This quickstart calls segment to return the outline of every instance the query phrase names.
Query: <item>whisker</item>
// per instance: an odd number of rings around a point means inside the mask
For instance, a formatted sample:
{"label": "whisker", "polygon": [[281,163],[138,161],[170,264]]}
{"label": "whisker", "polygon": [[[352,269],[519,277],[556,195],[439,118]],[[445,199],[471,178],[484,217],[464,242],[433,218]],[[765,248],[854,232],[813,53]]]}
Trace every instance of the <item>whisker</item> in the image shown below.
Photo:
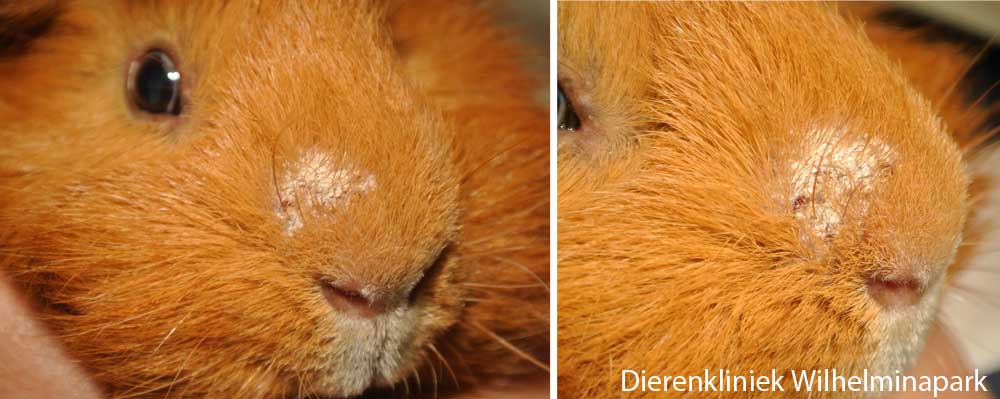
{"label": "whisker", "polygon": [[505,263],[521,270],[533,277],[542,285],[547,293],[549,290],[549,286],[543,278],[523,264],[512,260],[507,258],[494,257],[495,260]]}
{"label": "whisker", "polygon": [[162,308],[157,308],[138,315],[134,316],[118,321],[104,324],[100,326],[79,332],[70,334],[64,334],[59,336],[62,338],[66,338],[77,337],[93,333],[98,331],[98,335],[105,330],[110,327],[120,326],[121,325],[157,312],[164,309]]}
{"label": "whisker", "polygon": [[508,285],[492,284],[470,283],[461,283],[460,285],[467,287],[478,288],[508,289],[516,289],[533,288],[540,287],[547,288],[544,284],[514,284]]}
{"label": "whisker", "polygon": [[429,348],[436,356],[442,363],[449,373],[456,386],[456,388],[460,389],[460,383],[456,375],[446,359],[438,350],[435,345],[431,344],[430,343]]}
{"label": "whisker", "polygon": [[531,355],[518,348],[514,345],[490,330],[478,323],[478,322],[473,321],[471,322],[462,322],[465,324],[474,327],[493,339],[498,343],[506,348],[516,355],[545,371],[549,373],[549,366],[535,358]]}
{"label": "whisker", "polygon": [[433,389],[433,399],[437,399],[438,395],[438,376],[436,368],[434,365],[434,362],[430,361],[426,356],[426,354],[422,354],[422,359],[423,357],[425,363],[429,366],[432,375]]}
{"label": "whisker", "polygon": [[967,156],[980,151],[985,151],[995,146],[990,146],[982,147],[983,144],[990,141],[994,136],[1000,133],[1000,126],[997,126],[978,134],[974,139],[964,144],[963,147],[962,152]]}
{"label": "whisker", "polygon": [[419,371],[414,374],[415,381],[417,385],[417,392],[422,392],[423,390]]}
{"label": "whisker", "polygon": [[954,81],[936,103],[939,104],[945,104],[950,98],[960,84],[966,77],[976,63],[981,60],[990,48],[996,36],[995,35],[989,39],[970,61],[968,64],[959,75],[955,82]]}
{"label": "whisker", "polygon": [[484,167],[504,155],[505,155],[518,146],[521,143],[514,143],[508,147],[501,150],[489,158],[485,160],[480,164],[474,168],[473,168],[462,177],[462,181],[464,182],[480,171]]}
{"label": "whisker", "polygon": [[466,375],[472,379],[475,385],[478,385],[479,381],[475,376],[475,373],[471,373],[472,368],[470,366],[463,356],[461,351],[455,348],[452,344],[448,342],[443,342],[447,346],[451,354],[450,358],[457,360],[463,368],[463,369],[467,371]]}
{"label": "whisker", "polygon": [[[169,385],[168,390],[164,397],[168,397],[174,386],[179,381],[179,377],[184,368],[191,357],[197,350],[207,337],[202,337],[192,350],[188,354],[185,359],[179,367],[172,381]],[[184,378],[186,378],[191,375],[189,375]]]}

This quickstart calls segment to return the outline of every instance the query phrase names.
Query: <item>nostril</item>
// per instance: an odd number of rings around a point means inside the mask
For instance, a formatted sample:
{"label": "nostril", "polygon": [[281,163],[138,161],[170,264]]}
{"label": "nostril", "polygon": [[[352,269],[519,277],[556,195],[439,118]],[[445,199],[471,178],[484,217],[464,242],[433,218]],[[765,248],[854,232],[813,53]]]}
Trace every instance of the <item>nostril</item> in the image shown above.
{"label": "nostril", "polygon": [[322,293],[327,302],[336,310],[344,314],[353,315],[368,318],[373,317],[381,311],[381,307],[378,303],[374,303],[362,293],[360,285],[355,283],[337,284],[323,282],[321,286]]}
{"label": "nostril", "polygon": [[884,306],[889,307],[907,306],[917,304],[920,300],[923,294],[924,286],[918,278],[911,276],[872,276],[867,279],[868,295]]}

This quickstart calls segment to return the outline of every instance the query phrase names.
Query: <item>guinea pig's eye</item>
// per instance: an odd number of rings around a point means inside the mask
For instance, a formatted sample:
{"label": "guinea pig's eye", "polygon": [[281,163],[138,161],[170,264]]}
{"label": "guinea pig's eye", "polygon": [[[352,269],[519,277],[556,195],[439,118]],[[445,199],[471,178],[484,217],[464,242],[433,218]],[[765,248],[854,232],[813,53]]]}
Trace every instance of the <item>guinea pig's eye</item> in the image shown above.
{"label": "guinea pig's eye", "polygon": [[132,62],[130,67],[127,86],[130,99],[136,108],[152,114],[162,114],[179,115],[181,111],[181,75],[174,62],[168,54],[160,50],[151,50]]}
{"label": "guinea pig's eye", "polygon": [[573,105],[569,100],[560,84],[557,86],[558,92],[557,99],[558,127],[561,130],[577,130],[580,126],[580,120],[574,109]]}

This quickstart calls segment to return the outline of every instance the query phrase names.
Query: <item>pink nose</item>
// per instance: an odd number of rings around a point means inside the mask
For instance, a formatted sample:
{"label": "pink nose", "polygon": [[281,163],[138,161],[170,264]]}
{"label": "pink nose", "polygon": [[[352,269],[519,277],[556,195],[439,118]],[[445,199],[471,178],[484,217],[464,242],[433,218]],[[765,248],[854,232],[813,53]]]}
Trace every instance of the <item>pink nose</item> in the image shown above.
{"label": "pink nose", "polygon": [[909,275],[901,276],[870,276],[867,281],[868,293],[871,297],[881,304],[886,307],[892,307],[909,306],[917,304],[920,300],[924,292],[924,285],[921,280],[916,277]]}
{"label": "pink nose", "polygon": [[373,300],[370,294],[366,294],[362,289],[362,285],[354,281],[342,284],[322,283],[321,288],[324,297],[331,306],[337,311],[342,314],[355,316],[365,318],[371,318],[385,311],[387,307],[386,302],[381,300]]}

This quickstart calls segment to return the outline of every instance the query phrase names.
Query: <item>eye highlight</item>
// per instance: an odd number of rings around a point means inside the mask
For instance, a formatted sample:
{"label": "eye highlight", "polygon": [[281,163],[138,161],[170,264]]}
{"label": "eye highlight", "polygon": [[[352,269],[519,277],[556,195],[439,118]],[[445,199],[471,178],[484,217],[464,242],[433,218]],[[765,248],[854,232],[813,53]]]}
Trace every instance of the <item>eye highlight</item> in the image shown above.
{"label": "eye highlight", "polygon": [[172,58],[165,51],[154,49],[147,52],[130,64],[127,86],[129,98],[133,106],[144,112],[152,114],[180,115],[182,98],[181,93],[181,74]]}
{"label": "eye highlight", "polygon": [[573,105],[569,100],[561,86],[561,83],[557,87],[558,91],[557,98],[557,109],[558,121],[557,127],[561,130],[576,131],[580,126],[580,120],[574,109]]}

